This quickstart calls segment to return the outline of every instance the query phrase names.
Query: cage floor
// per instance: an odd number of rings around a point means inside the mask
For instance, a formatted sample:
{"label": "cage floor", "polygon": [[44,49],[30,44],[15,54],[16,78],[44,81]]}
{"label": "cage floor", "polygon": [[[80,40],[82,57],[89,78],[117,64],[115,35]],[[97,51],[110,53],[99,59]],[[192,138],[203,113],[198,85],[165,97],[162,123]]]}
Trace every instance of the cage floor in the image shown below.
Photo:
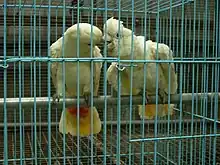
{"label": "cage floor", "polygon": [[[77,145],[77,138],[67,135],[64,144],[63,135],[53,128],[50,135],[51,143],[51,149],[48,153],[48,131],[43,129],[37,132],[35,137],[33,131],[29,130],[24,130],[23,132],[15,131],[8,131],[8,164],[19,164],[30,165],[34,164],[45,165],[50,163],[48,157],[51,157],[51,164],[55,165],[64,164],[64,163],[69,165],[76,164],[78,160],[82,164],[99,164],[116,164],[117,160],[117,150],[119,149],[117,145],[117,130],[115,126],[107,129],[106,140],[102,132],[92,139],[87,137],[79,139],[79,145]],[[154,142],[134,142],[130,143],[128,142],[129,138],[127,128],[121,128],[120,153],[120,164],[125,165],[129,164],[129,160],[132,165],[141,165],[141,160],[145,160],[143,164],[152,165],[154,161]],[[211,164],[213,160],[213,138],[205,138],[205,153],[203,157],[202,155],[201,144],[204,143],[204,139],[182,140],[181,143],[182,147],[181,152],[181,164],[188,165],[192,157],[193,161],[193,164],[200,164],[200,162],[204,160],[207,164]],[[178,164],[178,151],[179,140],[168,141],[157,142],[157,164],[163,165],[168,164]],[[4,137],[1,133],[0,140],[0,162],[4,161]],[[216,155],[216,161],[220,162],[220,139],[217,138]],[[140,137],[140,128],[137,127],[131,138]],[[190,142],[193,143],[192,155],[190,152]],[[149,135],[153,133],[153,129],[151,129]],[[169,152],[169,156],[167,156],[167,152]]]}

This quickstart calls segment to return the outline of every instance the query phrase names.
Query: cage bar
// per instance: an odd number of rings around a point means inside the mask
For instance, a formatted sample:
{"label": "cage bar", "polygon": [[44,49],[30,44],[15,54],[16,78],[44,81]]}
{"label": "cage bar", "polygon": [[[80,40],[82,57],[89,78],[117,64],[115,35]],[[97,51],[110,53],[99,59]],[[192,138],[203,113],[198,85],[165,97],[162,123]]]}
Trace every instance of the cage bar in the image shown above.
{"label": "cage bar", "polygon": [[[36,106],[39,107],[44,107],[48,105],[49,102],[53,108],[58,107],[62,108],[63,104],[63,99],[61,98],[59,102],[60,103],[54,103],[53,105],[53,101],[52,98],[48,100],[48,97],[35,97],[37,98],[28,97],[26,98],[6,98],[5,102],[4,99],[0,98],[0,107],[4,107],[3,106],[6,101],[8,109],[9,108],[14,108],[18,107],[21,102],[22,107],[33,107],[33,106],[36,101]],[[170,95],[170,103],[172,104],[179,103],[180,99],[181,96],[182,98],[182,102],[185,103],[191,103],[193,99],[194,100],[202,101],[203,99],[207,99],[208,102],[215,99],[216,96],[220,101],[220,93],[194,93],[196,94],[188,93],[183,93],[182,95],[178,94]],[[105,98],[107,101],[107,105],[110,106],[115,106],[117,105],[118,97],[115,97],[107,95],[108,96],[102,96],[94,97],[93,100],[93,105],[98,107],[102,107],[104,106]],[[139,105],[143,103],[143,97],[141,96],[132,96],[132,104],[135,105]],[[75,105],[77,105],[77,99],[71,98],[66,98],[65,101],[66,106]],[[121,105],[129,105],[130,101],[130,96],[121,96]],[[148,104],[155,104],[156,102],[156,96],[150,96],[149,94],[149,100]],[[84,99],[80,97],[79,101],[79,105],[87,105]],[[166,101],[164,102],[159,98],[158,99],[158,103],[164,103],[168,103],[168,100],[164,100]]]}

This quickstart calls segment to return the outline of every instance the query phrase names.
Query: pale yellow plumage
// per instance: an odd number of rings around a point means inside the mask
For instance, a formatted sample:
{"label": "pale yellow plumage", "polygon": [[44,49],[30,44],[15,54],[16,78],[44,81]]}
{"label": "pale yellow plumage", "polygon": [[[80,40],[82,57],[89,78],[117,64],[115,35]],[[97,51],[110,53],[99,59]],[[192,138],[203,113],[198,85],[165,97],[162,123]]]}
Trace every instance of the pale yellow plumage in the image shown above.
{"label": "pale yellow plumage", "polygon": [[[90,63],[88,62],[79,62],[79,78],[77,75],[77,62],[69,62],[65,64],[65,79],[66,97],[72,97],[77,96],[77,79],[79,79],[79,92],[80,96],[90,93],[90,82],[91,78]],[[86,23],[79,23],[80,50],[79,54],[80,58],[90,57],[90,49],[93,48],[93,57],[99,58],[102,57],[101,53],[99,48],[95,45],[101,42],[102,38],[102,32],[97,27],[93,26],[93,46],[89,45],[91,37],[91,25]],[[80,114],[80,121],[79,122],[80,132],[79,136],[89,136],[92,132],[90,129],[91,121],[90,122],[91,115],[91,111],[93,110],[93,133],[96,134],[100,132],[101,128],[101,121],[98,114],[97,109],[94,107],[85,114]],[[77,134],[77,116],[74,114],[77,113],[69,110],[71,109],[66,109],[65,114],[63,110],[60,120],[59,125],[59,131],[64,134],[70,133],[71,135],[76,136]],[[64,57],[77,57],[77,24],[76,24],[66,30],[64,34]],[[52,81],[56,89],[57,95],[62,95],[62,87],[63,83],[62,78],[62,63],[51,63],[51,73]],[[93,78],[94,82],[93,89],[93,96],[98,96],[98,93],[100,74],[102,66],[102,62],[94,62],[94,72]],[[50,48],[51,52],[51,57],[55,58],[62,57],[62,37],[52,44]],[[85,109],[89,109],[86,107],[80,107],[79,112],[80,113]],[[72,109],[76,110],[76,107],[72,107]]]}

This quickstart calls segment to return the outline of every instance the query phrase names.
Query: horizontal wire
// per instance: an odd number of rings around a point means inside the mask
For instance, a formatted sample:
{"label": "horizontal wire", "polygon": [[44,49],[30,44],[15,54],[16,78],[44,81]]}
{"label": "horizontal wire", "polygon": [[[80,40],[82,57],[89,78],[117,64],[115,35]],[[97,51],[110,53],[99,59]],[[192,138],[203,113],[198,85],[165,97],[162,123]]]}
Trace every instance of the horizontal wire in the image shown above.
{"label": "horizontal wire", "polygon": [[160,137],[150,138],[146,138],[140,139],[142,138],[136,139],[132,139],[128,141],[130,142],[138,142],[153,141],[157,141],[168,140],[183,139],[189,139],[198,138],[211,137],[215,137],[220,136],[220,134],[206,134],[202,135],[194,135],[182,136],[176,135],[178,136],[168,137]]}
{"label": "horizontal wire", "polygon": [[[22,125],[23,126],[27,129],[25,130],[29,129],[26,127],[30,127],[36,125],[38,127],[46,128],[47,127],[49,123],[47,122],[38,122],[36,123],[22,123]],[[9,128],[13,127],[11,128],[19,127],[21,124],[17,123],[8,123],[7,126]],[[133,120],[132,119],[131,124],[138,125],[143,123],[143,121],[141,120]],[[117,125],[117,121],[105,121],[106,125]],[[150,120],[146,120],[145,119],[144,124],[155,124],[155,123],[154,119]],[[173,120],[169,120],[169,123],[172,124],[178,124],[179,120],[177,119]],[[167,120],[158,120],[157,124],[167,124]],[[59,124],[59,122],[50,122],[51,127],[58,126]],[[188,124],[192,122],[192,120],[190,119],[185,119],[181,122],[183,123],[187,123]],[[123,120],[119,123],[122,125],[126,125],[130,122],[128,121]],[[197,123],[201,122],[201,119],[194,119],[193,122]],[[4,124],[0,123],[0,127],[4,127]],[[101,120],[101,124],[104,124],[103,120],[102,122]]]}
{"label": "horizontal wire", "polygon": [[[50,8],[63,9],[63,5],[45,5],[39,4],[41,5],[25,4],[20,5],[16,4],[7,4],[6,7],[9,8],[32,8],[34,7],[39,9],[42,8]],[[116,12],[117,11],[126,12],[130,12],[133,10],[123,9],[124,8],[123,5],[121,10],[115,8],[115,4],[112,3],[112,8],[110,7],[106,8],[102,7],[92,7],[94,8],[82,6],[81,5],[80,10],[90,10],[91,12],[91,9],[95,11],[112,11]],[[158,11],[153,11],[154,8],[156,9],[157,4],[155,4],[155,8],[154,6],[153,6],[147,11],[148,13],[157,14],[157,12]],[[146,12],[142,9],[144,8],[139,8],[139,10],[135,10],[134,13],[144,13]],[[165,6],[165,7],[161,6],[162,9],[159,11],[165,11],[170,9],[170,7],[166,7],[166,4]],[[172,8],[174,8],[182,5],[182,1],[172,6]],[[65,6],[65,9],[77,9],[77,7],[67,6]],[[195,1],[193,0],[185,0],[183,3],[184,4],[190,3]],[[0,6],[0,7],[4,8],[5,7],[2,3]],[[128,6],[128,8],[132,8],[130,7]],[[163,3],[165,4],[167,3]]]}
{"label": "horizontal wire", "polygon": [[1,61],[5,63],[20,62],[35,62],[33,61],[40,62],[78,62],[78,61],[85,62],[92,62],[90,61],[99,62],[106,62],[104,61],[111,62],[117,62],[134,63],[205,63],[219,64],[220,63],[220,59],[207,60],[203,61],[199,59],[195,60],[188,60],[184,59],[170,60],[123,60],[116,58],[57,58],[39,57],[25,57],[23,58],[12,58],[4,60]]}
{"label": "horizontal wire", "polygon": [[[51,104],[53,109],[54,108],[62,108],[63,103],[63,99],[61,98],[59,102],[60,103],[53,103],[53,99],[52,98],[44,97],[35,97],[37,98],[30,97],[27,97],[23,98],[6,98],[6,101],[4,101],[4,98],[0,98],[0,105],[1,109],[3,107],[5,102],[7,103],[7,108],[14,108],[19,107],[20,103],[23,108],[26,107],[33,107],[36,100],[36,106],[39,107],[45,107],[49,104]],[[180,94],[174,94],[170,95],[170,103],[173,104],[179,103],[181,97],[183,103],[191,103],[193,99],[194,100],[197,101],[201,101],[204,99],[206,99],[208,103],[216,97],[218,97],[218,100],[220,100],[220,93],[183,93],[182,95]],[[104,106],[105,98],[107,101],[107,105],[110,106],[116,106],[117,104],[118,99],[119,98],[108,95],[106,96],[102,96],[94,97],[93,100],[93,105],[98,107],[102,107]],[[132,105],[142,105],[143,101],[143,97],[135,95],[131,97],[133,98],[132,102]],[[67,108],[69,106],[77,105],[77,99],[75,98],[65,98],[65,102]],[[127,96],[121,96],[121,105],[129,105],[130,103],[130,97],[129,95]],[[148,104],[155,104],[156,102],[156,96],[150,95],[148,97]],[[84,98],[80,97],[79,101],[78,99],[80,105],[86,105],[89,103],[86,103]],[[168,103],[168,102],[167,98],[164,102],[159,98],[158,99],[158,104],[162,103]]]}

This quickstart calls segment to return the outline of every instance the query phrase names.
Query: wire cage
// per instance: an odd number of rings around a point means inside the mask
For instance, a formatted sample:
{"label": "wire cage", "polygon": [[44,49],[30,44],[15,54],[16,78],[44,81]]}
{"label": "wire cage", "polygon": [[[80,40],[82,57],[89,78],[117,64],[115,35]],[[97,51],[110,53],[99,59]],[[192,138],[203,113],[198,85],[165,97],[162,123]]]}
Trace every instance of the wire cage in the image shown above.
{"label": "wire cage", "polygon": [[[220,163],[219,119],[218,111],[219,91],[220,27],[219,1],[209,0],[144,0],[129,1],[105,0],[85,0],[71,1],[51,0],[47,1],[31,0],[20,1],[12,0],[0,0],[1,11],[0,18],[1,52],[0,71],[0,104],[1,108],[0,127],[0,162],[4,164],[34,164],[38,165],[49,164],[135,164],[183,165],[194,164],[204,165]],[[174,116],[148,120],[141,120],[134,105],[130,114],[130,105],[122,105],[119,111],[117,107],[98,108],[102,124],[102,130],[99,134],[88,137],[77,138],[70,135],[63,136],[58,130],[58,124],[62,109],[58,108],[48,108],[47,98],[52,96],[55,92],[54,86],[48,77],[48,61],[39,60],[48,56],[48,47],[58,39],[68,27],[78,22],[87,22],[95,25],[102,30],[106,20],[113,16],[124,21],[124,26],[131,29],[138,35],[146,35],[146,39],[167,44],[174,52],[175,66],[178,77],[178,94]],[[99,93],[102,96],[106,94],[104,90],[107,84],[107,94],[111,95],[113,91],[110,85],[104,81],[104,75],[110,63],[105,66],[103,64],[100,82]],[[40,105],[34,98],[44,98],[44,106]],[[32,103],[25,106],[25,101],[21,102],[23,98],[31,98],[28,102]],[[183,97],[185,93],[189,93],[192,97]],[[100,48],[105,57],[104,46]],[[198,93],[204,94],[198,98]]]}

